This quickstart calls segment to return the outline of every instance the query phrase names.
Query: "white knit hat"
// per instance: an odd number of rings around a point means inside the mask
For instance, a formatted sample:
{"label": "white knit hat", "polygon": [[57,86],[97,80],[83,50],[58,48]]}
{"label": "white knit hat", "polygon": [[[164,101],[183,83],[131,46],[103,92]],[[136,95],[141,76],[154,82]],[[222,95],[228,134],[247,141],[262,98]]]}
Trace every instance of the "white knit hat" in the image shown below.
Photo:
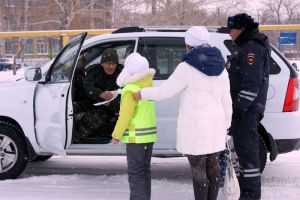
{"label": "white knit hat", "polygon": [[124,67],[130,75],[132,75],[136,73],[140,72],[148,68],[149,68],[149,63],[146,58],[142,56],[138,53],[134,52],[135,53],[131,53],[125,60]]}
{"label": "white knit hat", "polygon": [[192,27],[188,29],[185,33],[185,43],[190,46],[193,47],[200,46],[205,43],[207,43],[209,39],[209,35],[208,31],[205,27],[201,26],[192,26]]}
{"label": "white knit hat", "polygon": [[149,63],[147,59],[139,54],[140,53],[133,52],[135,53],[132,53],[126,58],[124,63],[124,67],[122,71],[119,75],[117,79],[117,85],[120,86],[120,87],[125,85],[126,81],[127,78],[131,76],[136,74],[141,73],[147,69],[149,69]]}

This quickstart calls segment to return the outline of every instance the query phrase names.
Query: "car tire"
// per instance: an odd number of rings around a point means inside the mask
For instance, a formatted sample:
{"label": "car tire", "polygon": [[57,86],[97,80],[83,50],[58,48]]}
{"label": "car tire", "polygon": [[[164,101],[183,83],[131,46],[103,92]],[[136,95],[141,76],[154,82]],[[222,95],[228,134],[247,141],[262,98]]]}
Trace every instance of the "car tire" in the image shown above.
{"label": "car tire", "polygon": [[45,161],[51,158],[53,156],[51,155],[40,155],[38,156],[34,159],[29,161],[32,162],[40,162]]}
{"label": "car tire", "polygon": [[260,172],[262,173],[264,170],[266,165],[267,159],[267,148],[265,143],[262,137],[260,135],[259,137],[259,147],[260,163]]}
{"label": "car tire", "polygon": [[28,161],[28,153],[25,139],[23,136],[22,130],[12,123],[3,121],[0,121],[0,166],[1,164],[0,173],[0,180],[17,178],[25,169],[27,165]]}

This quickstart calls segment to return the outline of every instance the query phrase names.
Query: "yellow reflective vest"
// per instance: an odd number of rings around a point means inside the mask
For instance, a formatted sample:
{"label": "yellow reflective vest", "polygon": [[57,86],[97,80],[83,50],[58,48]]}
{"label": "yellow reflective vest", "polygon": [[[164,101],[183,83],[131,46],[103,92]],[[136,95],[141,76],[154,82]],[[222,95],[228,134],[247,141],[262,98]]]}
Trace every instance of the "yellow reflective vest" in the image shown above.
{"label": "yellow reflective vest", "polygon": [[[135,113],[123,135],[120,140],[124,143],[146,143],[155,142],[157,139],[156,120],[155,110],[155,106],[153,101],[145,100],[141,99],[138,103],[136,108]],[[127,85],[122,89],[121,100],[122,103],[122,98],[124,94],[128,91],[131,91],[133,94],[141,89],[137,84],[132,83]]]}

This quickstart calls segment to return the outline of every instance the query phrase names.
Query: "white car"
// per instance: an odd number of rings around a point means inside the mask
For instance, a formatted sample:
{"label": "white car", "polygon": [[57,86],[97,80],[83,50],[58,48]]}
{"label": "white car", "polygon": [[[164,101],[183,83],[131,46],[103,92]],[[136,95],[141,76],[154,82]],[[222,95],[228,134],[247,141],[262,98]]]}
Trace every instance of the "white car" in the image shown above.
{"label": "white car", "polygon": [[[156,86],[169,77],[186,52],[183,30],[169,29],[146,30],[141,28],[120,29],[115,33],[97,36],[85,40],[87,33],[73,37],[56,58],[40,68],[28,68],[25,73],[26,79],[10,82],[0,83],[0,179],[17,178],[25,168],[29,160],[46,160],[55,154],[60,155],[118,155],[125,154],[125,148],[124,144],[112,145],[110,137],[101,135],[103,131],[99,130],[92,139],[80,128],[82,116],[88,112],[80,108],[80,104],[85,102],[77,96],[82,92],[77,85],[79,74],[80,62],[78,62],[80,55],[85,56],[85,70],[93,63],[99,63],[103,50],[109,47],[116,49],[121,63],[131,52],[136,51],[148,58],[151,67],[155,68],[157,72],[154,78]],[[270,152],[270,160],[274,160],[278,153],[285,153],[299,148],[300,140],[300,114],[298,110],[299,97],[298,78],[297,72],[288,62],[279,51],[273,48],[272,55],[267,105],[264,118],[259,128],[259,132],[261,136],[261,171],[266,165],[267,152]],[[178,96],[173,98],[156,103],[158,139],[154,146],[153,156],[181,156],[176,150],[176,124],[179,100]],[[211,32],[210,44],[219,48],[224,56],[225,60],[230,53],[232,42],[228,34],[222,33],[222,29],[216,29]]]}

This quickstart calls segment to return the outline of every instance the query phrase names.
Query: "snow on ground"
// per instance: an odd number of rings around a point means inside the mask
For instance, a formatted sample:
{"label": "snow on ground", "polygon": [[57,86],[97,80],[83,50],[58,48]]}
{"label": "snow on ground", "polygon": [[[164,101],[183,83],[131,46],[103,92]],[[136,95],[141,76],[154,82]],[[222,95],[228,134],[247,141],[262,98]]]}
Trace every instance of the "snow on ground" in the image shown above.
{"label": "snow on ground", "polygon": [[[25,172],[17,180],[8,180],[0,181],[0,200],[79,200],[83,199],[88,200],[118,200],[129,199],[129,193],[126,169],[126,157],[122,156],[73,156],[63,157],[55,156],[47,161],[36,163],[30,163]],[[152,158],[152,200],[193,200],[193,192],[189,166],[185,157],[178,158]],[[295,151],[290,153],[280,155],[273,163],[268,163],[262,177],[262,200],[300,200],[300,151]]]}
{"label": "snow on ground", "polygon": [[0,82],[3,81],[7,81],[20,79],[20,78],[24,77],[24,69],[26,68],[21,68],[16,71],[16,75],[13,75],[13,71],[11,70],[4,71],[0,71]]}
{"label": "snow on ground", "polygon": [[[77,200],[81,199],[90,200],[116,200],[129,199],[129,193],[126,169],[126,157],[122,156],[115,157],[103,156],[73,156],[63,157],[55,156],[47,161],[38,163],[30,163],[24,173],[17,180],[6,180],[0,181],[0,200]],[[186,158],[153,158],[152,163],[152,200],[189,200],[193,199],[193,192],[189,166],[187,162]],[[262,200],[300,200],[300,151],[296,151],[291,153],[280,155],[273,163],[268,163],[262,177]],[[17,70],[17,75],[12,76],[12,71],[0,71],[0,81],[16,80],[24,76],[24,69]],[[295,62],[300,66],[300,61],[290,61]]]}

